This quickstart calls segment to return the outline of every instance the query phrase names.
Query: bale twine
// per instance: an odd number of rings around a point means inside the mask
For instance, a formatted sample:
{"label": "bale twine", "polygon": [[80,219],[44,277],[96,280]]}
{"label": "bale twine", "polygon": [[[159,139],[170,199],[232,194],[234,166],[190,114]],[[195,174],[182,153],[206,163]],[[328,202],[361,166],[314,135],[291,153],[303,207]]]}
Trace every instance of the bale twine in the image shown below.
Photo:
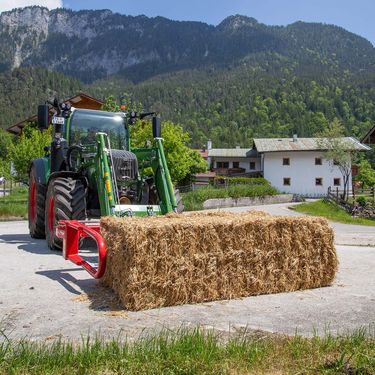
{"label": "bale twine", "polygon": [[107,246],[107,267],[103,282],[116,292],[125,308],[131,310],[139,310],[190,303],[243,297],[262,294],[294,291],[330,285],[334,279],[338,264],[334,243],[333,231],[325,219],[310,217],[276,217],[258,212],[250,212],[239,214],[219,212],[215,213],[196,213],[188,215],[169,215],[162,217],[136,218],[124,218],[106,217],[101,219],[101,230]]}

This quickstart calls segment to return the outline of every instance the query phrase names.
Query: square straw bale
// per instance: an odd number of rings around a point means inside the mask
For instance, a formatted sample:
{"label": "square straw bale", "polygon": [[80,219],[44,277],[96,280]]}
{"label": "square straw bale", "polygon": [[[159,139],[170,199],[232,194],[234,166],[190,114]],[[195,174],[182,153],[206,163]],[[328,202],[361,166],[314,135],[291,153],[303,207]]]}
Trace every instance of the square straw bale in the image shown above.
{"label": "square straw bale", "polygon": [[333,230],[325,219],[310,217],[277,217],[258,212],[249,212],[238,214],[223,212],[213,212],[185,215],[169,215],[162,217],[136,218],[124,218],[106,217],[101,219],[101,231],[107,247],[107,266],[103,281],[115,291],[126,309],[139,310],[190,303],[243,297],[262,294],[285,292],[327,286],[334,280],[338,265],[334,242]]}

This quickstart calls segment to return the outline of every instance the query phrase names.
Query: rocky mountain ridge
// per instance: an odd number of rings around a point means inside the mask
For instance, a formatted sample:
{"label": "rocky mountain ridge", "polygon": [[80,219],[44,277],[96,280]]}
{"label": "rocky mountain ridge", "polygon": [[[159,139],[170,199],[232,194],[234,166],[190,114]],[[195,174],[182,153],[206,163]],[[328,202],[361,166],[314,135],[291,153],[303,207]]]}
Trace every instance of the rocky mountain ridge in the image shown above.
{"label": "rocky mountain ridge", "polygon": [[24,66],[41,66],[73,76],[87,82],[91,82],[109,75],[119,74],[137,82],[159,74],[184,69],[195,69],[210,65],[223,67],[241,64],[247,64],[261,70],[285,68],[297,71],[302,64],[304,69],[310,65],[313,70],[317,64],[328,69],[354,71],[375,70],[375,49],[367,40],[336,26],[300,22],[284,27],[263,25],[253,18],[240,15],[228,17],[216,27],[200,22],[186,22],[174,21],[161,17],[149,18],[145,16],[126,16],[106,10],[86,10],[77,12],[65,9],[50,10],[41,7],[33,6],[0,13],[0,73]]}

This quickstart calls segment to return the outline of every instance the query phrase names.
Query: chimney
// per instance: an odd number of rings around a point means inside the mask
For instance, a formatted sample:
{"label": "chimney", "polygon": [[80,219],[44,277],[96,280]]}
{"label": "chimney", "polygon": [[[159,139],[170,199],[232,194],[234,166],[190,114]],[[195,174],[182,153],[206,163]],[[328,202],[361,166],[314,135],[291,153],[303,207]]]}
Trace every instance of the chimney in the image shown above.
{"label": "chimney", "polygon": [[293,134],[293,142],[297,142],[298,141],[298,137],[297,134]]}
{"label": "chimney", "polygon": [[212,142],[213,141],[209,140],[207,142],[207,150],[211,150],[212,148]]}

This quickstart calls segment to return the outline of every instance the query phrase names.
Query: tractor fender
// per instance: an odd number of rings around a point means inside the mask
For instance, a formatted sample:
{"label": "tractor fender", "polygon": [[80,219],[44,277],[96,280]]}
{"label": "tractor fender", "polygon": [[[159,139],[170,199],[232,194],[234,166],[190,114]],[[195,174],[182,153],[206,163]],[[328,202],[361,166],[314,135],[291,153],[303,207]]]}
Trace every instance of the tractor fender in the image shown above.
{"label": "tractor fender", "polygon": [[50,175],[48,180],[48,184],[53,180],[60,177],[71,178],[77,180],[81,180],[84,184],[87,189],[88,185],[88,182],[86,177],[85,177],[80,173],[69,171],[57,171],[59,172],[54,172]]}
{"label": "tractor fender", "polygon": [[30,174],[31,169],[34,168],[37,179],[38,184],[46,185],[47,184],[48,166],[48,162],[46,158],[40,158],[32,161],[29,167],[29,171],[28,171]]}

